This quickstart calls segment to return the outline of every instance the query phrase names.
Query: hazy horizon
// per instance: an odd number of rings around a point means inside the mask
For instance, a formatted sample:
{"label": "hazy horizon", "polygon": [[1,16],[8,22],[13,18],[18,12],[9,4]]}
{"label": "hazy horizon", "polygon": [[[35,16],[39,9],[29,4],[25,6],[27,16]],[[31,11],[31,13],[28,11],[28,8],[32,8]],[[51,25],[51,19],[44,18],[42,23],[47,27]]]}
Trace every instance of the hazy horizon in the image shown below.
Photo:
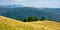
{"label": "hazy horizon", "polygon": [[60,0],[0,0],[0,5],[13,5],[11,4],[18,5],[22,5],[30,7],[34,7],[43,8],[60,8]]}

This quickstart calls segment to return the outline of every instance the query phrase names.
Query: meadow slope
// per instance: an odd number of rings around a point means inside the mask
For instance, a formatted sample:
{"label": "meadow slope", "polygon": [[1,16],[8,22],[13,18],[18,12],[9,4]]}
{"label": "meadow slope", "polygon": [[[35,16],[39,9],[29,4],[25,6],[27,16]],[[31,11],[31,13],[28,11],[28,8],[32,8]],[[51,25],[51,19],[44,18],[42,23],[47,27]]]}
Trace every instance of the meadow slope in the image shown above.
{"label": "meadow slope", "polygon": [[0,30],[60,30],[60,23],[52,21],[42,21],[30,22],[23,22],[13,19],[2,16],[0,16]]}

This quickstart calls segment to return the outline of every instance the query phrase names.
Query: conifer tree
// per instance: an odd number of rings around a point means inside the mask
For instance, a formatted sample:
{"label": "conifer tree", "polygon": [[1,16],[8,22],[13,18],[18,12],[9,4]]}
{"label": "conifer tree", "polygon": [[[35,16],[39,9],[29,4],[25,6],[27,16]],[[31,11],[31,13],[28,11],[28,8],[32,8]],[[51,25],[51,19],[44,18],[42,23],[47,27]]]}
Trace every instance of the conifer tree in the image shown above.
{"label": "conifer tree", "polygon": [[40,21],[46,20],[45,16],[43,16]]}

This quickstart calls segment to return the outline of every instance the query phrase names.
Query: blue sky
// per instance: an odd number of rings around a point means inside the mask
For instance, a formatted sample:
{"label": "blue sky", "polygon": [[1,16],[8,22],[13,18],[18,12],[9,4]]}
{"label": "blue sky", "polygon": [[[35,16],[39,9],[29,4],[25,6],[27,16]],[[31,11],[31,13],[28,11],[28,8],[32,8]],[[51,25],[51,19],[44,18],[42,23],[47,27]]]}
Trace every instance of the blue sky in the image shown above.
{"label": "blue sky", "polygon": [[60,0],[0,0],[0,5],[6,5],[13,4],[17,4],[26,6],[33,7],[37,7],[46,8],[44,7],[49,8],[60,8]]}

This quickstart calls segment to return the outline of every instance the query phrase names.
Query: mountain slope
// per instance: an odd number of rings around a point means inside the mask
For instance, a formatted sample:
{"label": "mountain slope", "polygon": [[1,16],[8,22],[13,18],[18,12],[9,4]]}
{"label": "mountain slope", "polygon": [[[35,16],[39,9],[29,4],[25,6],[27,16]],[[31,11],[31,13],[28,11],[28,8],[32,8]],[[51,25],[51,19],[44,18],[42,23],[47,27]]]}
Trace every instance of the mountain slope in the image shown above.
{"label": "mountain slope", "polygon": [[0,8],[0,15],[6,16],[11,18],[15,18],[13,19],[18,18],[22,20],[27,17],[31,16],[35,16],[39,18],[43,17],[44,16],[48,19],[53,20],[59,22],[60,22],[60,8],[45,8],[41,9],[43,8],[39,8],[27,7],[17,7],[13,8]]}
{"label": "mountain slope", "polygon": [[0,30],[60,30],[60,23],[59,23],[52,21],[43,21],[31,22],[23,22],[19,21],[9,18],[2,16],[0,16]]}

